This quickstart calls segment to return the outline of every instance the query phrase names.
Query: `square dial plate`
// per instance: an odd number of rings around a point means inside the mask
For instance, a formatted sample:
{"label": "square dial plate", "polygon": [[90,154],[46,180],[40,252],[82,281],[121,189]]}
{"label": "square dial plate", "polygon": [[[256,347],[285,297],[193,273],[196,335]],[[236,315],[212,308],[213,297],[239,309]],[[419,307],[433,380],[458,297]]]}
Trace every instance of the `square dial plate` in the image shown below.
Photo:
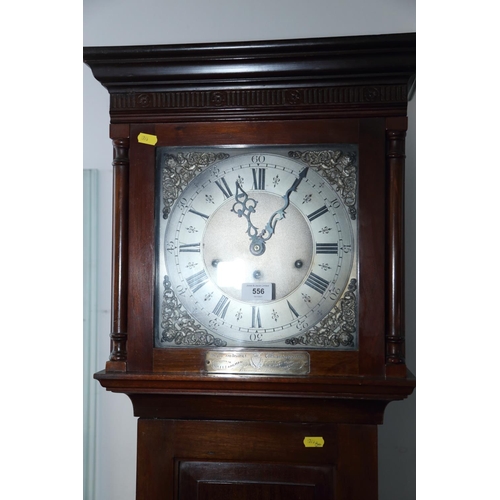
{"label": "square dial plate", "polygon": [[357,246],[357,146],[352,144],[301,146],[158,148],[157,159],[156,216],[156,347],[188,347],[277,349],[328,349],[355,350],[358,344],[357,311],[358,265]]}

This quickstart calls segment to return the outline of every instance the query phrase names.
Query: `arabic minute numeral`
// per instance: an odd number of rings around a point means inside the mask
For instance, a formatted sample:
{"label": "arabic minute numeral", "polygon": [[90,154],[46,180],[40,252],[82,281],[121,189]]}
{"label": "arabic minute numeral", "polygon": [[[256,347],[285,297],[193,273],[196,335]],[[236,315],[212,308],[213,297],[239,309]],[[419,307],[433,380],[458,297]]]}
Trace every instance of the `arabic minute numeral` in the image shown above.
{"label": "arabic minute numeral", "polygon": [[265,156],[263,155],[253,155],[251,159],[252,163],[260,164],[265,162]]}
{"label": "arabic minute numeral", "polygon": [[182,210],[187,206],[188,202],[186,198],[182,198],[179,200],[178,207],[181,211]]}
{"label": "arabic minute numeral", "polygon": [[336,209],[340,207],[340,203],[338,199],[334,199],[334,200],[330,202],[329,206],[332,208]]}
{"label": "arabic minute numeral", "polygon": [[220,325],[217,319],[213,320],[209,320],[209,325],[213,330],[217,330]]}
{"label": "arabic minute numeral", "polygon": [[307,323],[302,319],[297,322],[296,327],[298,330],[302,330],[307,328],[309,327],[308,323]]}

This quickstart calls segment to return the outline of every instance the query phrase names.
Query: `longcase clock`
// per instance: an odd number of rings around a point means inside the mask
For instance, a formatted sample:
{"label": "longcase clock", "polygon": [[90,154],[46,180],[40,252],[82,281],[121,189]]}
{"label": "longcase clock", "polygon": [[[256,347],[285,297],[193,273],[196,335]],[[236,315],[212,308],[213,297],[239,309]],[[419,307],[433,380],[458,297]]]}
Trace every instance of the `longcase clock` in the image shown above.
{"label": "longcase clock", "polygon": [[107,390],[128,395],[138,419],[137,500],[262,498],[368,500],[377,498],[377,430],[388,402],[407,398],[416,385],[405,365],[404,326],[403,192],[407,101],[415,80],[415,34],[386,35],[240,43],[84,48],[84,60],[110,94],[110,136],[114,147],[113,258],[113,308],[110,357],[104,370],[94,375]]}

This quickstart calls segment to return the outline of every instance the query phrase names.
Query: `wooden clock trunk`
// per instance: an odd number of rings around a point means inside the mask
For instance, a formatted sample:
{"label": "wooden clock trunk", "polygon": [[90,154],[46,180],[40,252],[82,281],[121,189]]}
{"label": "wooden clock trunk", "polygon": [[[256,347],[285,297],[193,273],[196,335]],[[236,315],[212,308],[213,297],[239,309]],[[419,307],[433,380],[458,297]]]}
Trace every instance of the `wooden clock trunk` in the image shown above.
{"label": "wooden clock trunk", "polygon": [[[111,355],[104,370],[94,375],[105,389],[128,395],[138,418],[137,500],[312,499],[377,500],[377,426],[381,424],[387,403],[406,398],[415,388],[415,378],[406,370],[404,343],[404,298],[403,197],[407,101],[415,80],[415,34],[399,34],[321,39],[169,46],[85,47],[83,59],[110,94],[110,136],[114,147],[113,260]],[[354,350],[306,349],[311,361],[308,375],[207,373],[205,361],[209,345],[181,348],[155,348],[155,165],[157,148],[165,146],[203,146],[356,143],[359,155],[359,243],[358,347]]]}

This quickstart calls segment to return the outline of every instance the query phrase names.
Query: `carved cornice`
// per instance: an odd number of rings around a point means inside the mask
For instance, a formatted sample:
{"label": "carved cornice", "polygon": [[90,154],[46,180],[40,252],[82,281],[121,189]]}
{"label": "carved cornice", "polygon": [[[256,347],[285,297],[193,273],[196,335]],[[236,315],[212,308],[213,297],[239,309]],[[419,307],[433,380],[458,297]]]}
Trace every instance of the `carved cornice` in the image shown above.
{"label": "carved cornice", "polygon": [[345,105],[379,103],[407,103],[407,85],[388,85],[349,87],[290,88],[270,89],[259,89],[241,90],[235,89],[223,90],[159,92],[123,93],[111,94],[110,109],[111,113],[118,112],[122,110],[167,110],[210,109],[257,109],[279,107],[299,107]]}
{"label": "carved cornice", "polygon": [[399,114],[406,109],[409,91],[415,81],[415,33],[257,42],[123,47],[84,47],[84,61],[92,70],[95,77],[109,92],[111,97],[110,110],[112,122],[144,120],[149,121],[160,116],[167,121],[169,116],[182,119],[182,115],[209,118],[210,113],[221,118],[236,118],[254,113],[259,116],[272,116],[272,112],[295,114],[335,113],[336,109],[353,113],[360,106],[381,110],[386,110],[385,114]]}

